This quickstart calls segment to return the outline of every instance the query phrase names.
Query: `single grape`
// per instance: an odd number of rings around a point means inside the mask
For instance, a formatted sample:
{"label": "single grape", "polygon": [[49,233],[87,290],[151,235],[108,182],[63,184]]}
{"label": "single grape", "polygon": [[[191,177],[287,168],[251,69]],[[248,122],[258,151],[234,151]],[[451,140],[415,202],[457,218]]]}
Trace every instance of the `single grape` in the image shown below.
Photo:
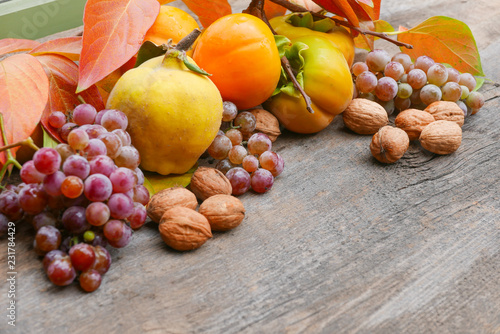
{"label": "single grape", "polygon": [[93,202],[100,202],[105,201],[111,196],[113,189],[112,183],[108,177],[102,174],[91,174],[85,181],[84,194],[87,199]]}
{"label": "single grape", "polygon": [[267,151],[262,153],[258,160],[254,155],[248,155],[243,159],[242,166],[247,172],[251,173],[257,170],[259,166],[259,159],[267,153],[271,151]]}
{"label": "single grape", "polygon": [[144,225],[146,221],[147,217],[147,212],[145,206],[139,203],[135,203],[133,212],[129,217],[128,215],[127,220],[130,224],[130,227],[135,230],[138,229]]}
{"label": "single grape", "polygon": [[139,185],[143,185],[145,180],[145,177],[143,172],[139,167],[134,170],[134,171],[137,177],[137,184]]}
{"label": "single grape", "polygon": [[56,151],[60,154],[61,158],[61,162],[64,163],[67,158],[75,154],[75,152],[68,144],[62,143],[60,144],[59,144],[55,147]]}
{"label": "single grape", "polygon": [[220,160],[215,166],[215,168],[222,172],[224,174],[226,174],[231,168],[236,167],[228,160],[230,159],[222,159],[224,160]]}
{"label": "single grape", "polygon": [[270,171],[260,168],[253,173],[252,172],[251,179],[251,186],[253,190],[259,193],[264,193],[270,190],[273,185],[274,181],[274,178]]}
{"label": "single grape", "polygon": [[70,176],[71,175],[76,176],[83,180],[90,174],[90,165],[87,159],[81,156],[77,155],[72,155],[67,158],[62,167],[63,171],[66,176]]}
{"label": "single grape", "polygon": [[0,212],[6,216],[12,221],[16,221],[22,218],[23,214],[23,211],[19,203],[19,194],[12,190],[4,190],[0,195]]}
{"label": "single grape", "polygon": [[379,49],[375,49],[367,54],[366,61],[366,63],[370,70],[374,72],[379,72],[383,71],[386,65],[390,62],[391,58],[388,53],[384,50]]}
{"label": "single grape", "polygon": [[259,155],[266,151],[270,151],[272,147],[272,142],[268,136],[266,134],[262,133],[254,133],[249,139],[247,143],[248,152],[253,155]]}
{"label": "single grape", "polygon": [[400,111],[406,110],[406,109],[410,108],[411,104],[411,102],[410,98],[404,98],[396,97],[394,100],[394,107]]}
{"label": "single grape", "polygon": [[461,88],[461,95],[460,99],[465,100],[468,96],[470,93],[470,92],[467,86],[462,85],[460,86]]}
{"label": "single grape", "polygon": [[448,76],[447,82],[452,82],[459,83],[460,79],[460,72],[454,68],[447,68]]}
{"label": "single grape", "polygon": [[99,139],[106,145],[107,153],[108,156],[113,159],[117,157],[120,154],[122,145],[121,139],[116,134],[107,132],[107,133],[102,134],[97,138]]}
{"label": "single grape", "polygon": [[74,150],[79,151],[77,150],[82,150],[88,145],[89,141],[89,137],[86,131],[80,128],[76,128],[69,133],[67,140],[68,143]]}
{"label": "single grape", "polygon": [[60,196],[62,193],[61,188],[62,184],[66,177],[64,173],[60,171],[58,171],[54,173],[49,175],[46,175],[43,181],[43,187],[46,193],[51,196],[54,197]]}
{"label": "single grape", "polygon": [[396,81],[392,78],[390,77],[384,77],[379,80],[378,81],[377,87],[375,89],[375,94],[380,100],[385,101],[389,101],[393,99],[397,95],[398,89],[398,85]]}
{"label": "single grape", "polygon": [[140,156],[138,151],[135,147],[131,146],[123,146],[121,150],[119,155],[114,159],[115,164],[119,167],[125,167],[133,170],[139,167],[140,163]]}
{"label": "single grape", "polygon": [[397,96],[401,98],[402,99],[406,99],[410,97],[413,92],[413,90],[411,86],[409,84],[405,83],[401,83],[398,85],[398,89]]}
{"label": "single grape", "polygon": [[73,199],[77,198],[83,193],[84,189],[84,184],[81,178],[80,178],[76,176],[67,176],[63,181],[61,185],[61,191],[63,195],[71,199]]}
{"label": "single grape", "polygon": [[34,215],[38,214],[44,210],[47,203],[47,195],[43,189],[42,185],[36,184],[28,184],[20,191],[18,196],[19,204],[23,211],[29,214]]}
{"label": "single grape", "polygon": [[241,145],[241,144],[243,140],[243,136],[241,132],[237,129],[229,129],[225,134],[225,136],[229,138],[231,140],[232,146]]}
{"label": "single grape", "polygon": [[[92,124],[94,125],[89,125],[85,130],[89,137],[89,139],[93,139],[97,138],[101,135],[108,133],[108,132],[105,128],[100,125],[96,124]],[[83,127],[84,126],[80,127],[83,128]]]}
{"label": "single grape", "polygon": [[111,174],[109,178],[112,184],[114,193],[124,193],[132,189],[137,183],[137,177],[134,171],[124,167],[120,167],[115,170]]}
{"label": "single grape", "polygon": [[389,117],[394,111],[395,109],[395,104],[393,99],[392,99],[388,101],[379,101],[379,103],[386,111]]}
{"label": "single grape", "polygon": [[101,226],[105,224],[110,218],[110,211],[108,207],[105,203],[101,202],[93,202],[87,206],[85,213],[86,220],[93,226]]}
{"label": "single grape", "polygon": [[57,129],[61,128],[67,121],[66,115],[63,112],[57,111],[51,113],[48,119],[48,123],[53,127]]}
{"label": "single grape", "polygon": [[124,230],[123,234],[119,239],[115,240],[108,240],[109,243],[112,247],[117,248],[122,248],[128,245],[131,239],[132,234],[132,230],[128,225],[124,224]]}
{"label": "single grape", "polygon": [[84,207],[88,205],[90,202],[86,197],[84,194],[82,194],[76,198],[74,198],[72,199],[65,196],[62,196],[65,209],[66,208],[68,208],[72,206],[80,206]]}
{"label": "single grape", "polygon": [[96,258],[93,246],[89,245],[85,243],[80,243],[71,247],[69,251],[69,255],[73,266],[76,270],[81,271],[85,271],[91,268]]}
{"label": "single grape", "polygon": [[116,240],[120,239],[123,235],[125,230],[125,224],[120,220],[110,220],[104,225],[103,232],[105,237],[110,241]]}
{"label": "single grape", "polygon": [[351,68],[351,72],[357,77],[358,76],[362,73],[366,71],[369,71],[368,65],[364,62],[357,62],[353,64]]}
{"label": "single grape", "polygon": [[360,74],[356,79],[356,87],[360,93],[369,93],[373,91],[377,85],[378,81],[377,77],[373,73],[369,71],[365,71]]}
{"label": "single grape", "polygon": [[420,69],[421,70],[425,72],[423,73],[427,73],[428,69],[433,65],[435,64],[435,61],[431,58],[427,56],[421,56],[417,58],[414,64],[416,69]]}
{"label": "single grape", "polygon": [[124,194],[121,193],[111,194],[107,204],[110,210],[111,217],[118,219],[124,219],[130,215],[133,211],[134,204],[131,198]]}
{"label": "single grape", "polygon": [[133,190],[134,192],[133,197],[133,201],[139,203],[143,205],[147,205],[149,201],[150,197],[149,191],[148,190],[145,186],[141,185],[136,185]]}
{"label": "single grape", "polygon": [[445,85],[441,88],[442,92],[442,99],[445,101],[450,101],[455,102],[459,100],[461,96],[462,92],[461,86],[457,83],[452,81],[444,84]]}
{"label": "single grape", "polygon": [[468,96],[465,102],[467,106],[473,110],[477,110],[483,107],[483,106],[485,102],[484,96],[480,93],[476,91],[472,91]]}
{"label": "single grape", "polygon": [[238,110],[235,104],[229,101],[224,101],[223,104],[223,112],[222,121],[225,122],[229,122],[233,120],[237,116],[238,112]]}
{"label": "single grape", "polygon": [[432,84],[428,84],[421,89],[420,94],[420,98],[423,103],[427,105],[428,105],[434,102],[439,101],[441,100],[442,94],[441,89],[437,86]]}
{"label": "single grape", "polygon": [[254,131],[256,126],[256,121],[255,116],[251,113],[247,111],[246,111],[239,113],[235,118],[233,122],[234,127],[239,127],[239,128],[242,133],[250,133]]}
{"label": "single grape", "polygon": [[73,111],[73,120],[77,125],[92,124],[93,124],[97,113],[96,109],[91,105],[89,104],[81,104],[77,106],[76,106],[74,110]]}
{"label": "single grape", "polygon": [[50,264],[56,260],[59,259],[69,260],[69,256],[64,252],[60,250],[54,250],[50,251],[46,254],[45,255],[42,262],[45,273],[46,272]]}
{"label": "single grape", "polygon": [[62,223],[65,229],[71,233],[78,234],[82,233],[91,228],[89,223],[87,222],[85,214],[86,209],[84,207],[76,206],[72,206],[65,210],[62,216]]}
{"label": "single grape", "polygon": [[421,89],[427,82],[427,78],[426,74],[423,70],[419,69],[412,69],[408,74],[407,78],[407,82],[414,90]]}
{"label": "single grape", "polygon": [[407,73],[406,73],[402,75],[399,81],[399,82],[403,83],[407,83],[408,75]]}
{"label": "single grape", "polygon": [[69,133],[73,130],[73,129],[78,127],[79,126],[74,123],[70,122],[65,124],[59,129],[59,134],[61,137],[63,141],[67,142]]}
{"label": "single grape", "polygon": [[102,110],[98,112],[97,112],[94,122],[94,124],[99,125],[101,125],[102,116],[108,111],[108,109],[104,109]]}
{"label": "single grape", "polygon": [[122,112],[118,110],[110,109],[101,117],[100,124],[101,125],[109,131],[114,131],[112,130],[119,129],[126,130],[128,125],[128,120],[126,115]]}
{"label": "single grape", "polygon": [[232,146],[231,140],[226,136],[224,135],[217,135],[207,150],[211,157],[218,160],[221,160],[226,158]]}
{"label": "single grape", "polygon": [[239,195],[243,194],[250,189],[251,183],[251,178],[249,173],[244,169],[240,167],[234,167],[227,172],[226,175],[232,186],[232,195]]}
{"label": "single grape", "polygon": [[68,285],[72,283],[76,277],[76,272],[69,259],[63,258],[57,258],[52,261],[48,267],[46,272],[48,277],[52,283],[58,286],[64,286]]}
{"label": "single grape", "polygon": [[385,67],[384,72],[384,76],[393,78],[397,82],[405,72],[404,66],[400,63],[395,61],[390,61]]}
{"label": "single grape", "polygon": [[106,155],[107,153],[106,145],[100,140],[98,139],[90,139],[87,146],[83,149],[84,156],[86,156],[88,160],[89,160],[96,156],[101,155]]}
{"label": "single grape", "polygon": [[40,227],[38,230],[35,237],[37,244],[38,249],[45,253],[58,249],[61,243],[61,234],[59,230],[55,227],[50,225]]}
{"label": "single grape", "polygon": [[228,157],[232,164],[238,165],[241,164],[243,160],[248,154],[246,148],[240,145],[237,145],[232,147],[228,154]]}
{"label": "single grape", "polygon": [[108,271],[111,264],[111,257],[107,249],[101,246],[98,245],[94,247],[94,251],[96,255],[96,259],[91,269],[95,269],[96,270],[102,275],[103,275]]}
{"label": "single grape", "polygon": [[428,82],[437,86],[441,86],[445,84],[447,81],[448,77],[448,73],[447,69],[443,64],[437,63],[433,65],[427,70],[427,74]]}
{"label": "single grape", "polygon": [[53,148],[44,147],[35,152],[33,158],[33,162],[35,167],[39,172],[47,175],[55,172],[60,169],[61,163],[61,157],[57,151]]}
{"label": "single grape", "polygon": [[475,88],[477,83],[476,84],[476,80],[472,74],[468,73],[464,73],[460,74],[459,84],[467,87],[471,93]]}
{"label": "single grape", "polygon": [[32,160],[31,160],[24,163],[20,172],[20,176],[23,182],[27,184],[34,183],[41,183],[46,175],[37,170]]}
{"label": "single grape", "polygon": [[398,62],[402,64],[404,69],[406,73],[408,72],[411,65],[413,64],[410,56],[401,52],[400,53],[396,53],[392,58],[391,61]]}
{"label": "single grape", "polygon": [[120,139],[122,143],[122,146],[130,146],[131,144],[131,138],[129,133],[124,130],[120,129],[116,129],[112,131],[112,133],[117,135]]}
{"label": "single grape", "polygon": [[100,286],[102,279],[101,275],[97,270],[91,269],[86,271],[85,271],[80,274],[79,279],[80,286],[84,291],[88,292],[92,292],[98,289]]}
{"label": "single grape", "polygon": [[459,107],[461,108],[464,113],[464,117],[467,117],[468,115],[468,109],[466,105],[463,101],[459,100],[456,102]]}
{"label": "single grape", "polygon": [[95,238],[95,233],[93,231],[89,230],[86,230],[83,235],[83,239],[85,243],[92,243]]}
{"label": "single grape", "polygon": [[33,216],[31,223],[32,225],[37,232],[41,227],[46,226],[51,226],[56,227],[57,221],[56,217],[51,212],[45,211]]}
{"label": "single grape", "polygon": [[105,155],[100,155],[93,157],[89,162],[90,170],[90,174],[102,174],[108,177],[110,176],[113,171],[117,168],[115,165],[113,160],[109,157]]}

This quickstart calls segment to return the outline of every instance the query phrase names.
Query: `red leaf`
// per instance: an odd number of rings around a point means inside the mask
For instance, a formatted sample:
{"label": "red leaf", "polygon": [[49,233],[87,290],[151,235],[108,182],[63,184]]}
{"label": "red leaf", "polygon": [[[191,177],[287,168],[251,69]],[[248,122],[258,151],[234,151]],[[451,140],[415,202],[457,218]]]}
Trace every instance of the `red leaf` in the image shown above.
{"label": "red leaf", "polygon": [[367,1],[372,3],[370,4],[365,3],[361,0],[349,0],[350,4],[360,21],[367,20],[378,20],[380,13],[380,6],[381,0]]}
{"label": "red leaf", "polygon": [[313,0],[318,4],[328,11],[332,13],[336,14],[345,18],[354,26],[359,27],[359,20],[356,14],[350,4],[348,0]]}
{"label": "red leaf", "polygon": [[88,0],[85,9],[83,21],[84,21],[83,43],[80,61],[80,66],[78,86],[77,92],[82,91],[99,81],[124,64],[136,54],[142,44],[147,30],[151,27],[159,13],[160,3],[156,0]]}
{"label": "red leaf", "polygon": [[[49,86],[47,77],[41,65],[33,56],[25,54],[17,54],[9,57],[0,62],[0,97],[0,112],[3,116],[7,141],[11,144],[26,139],[32,134],[40,120],[41,116],[47,102]],[[4,154],[0,154],[0,163],[5,163],[6,159]],[[13,148],[11,151],[14,155],[18,148]],[[4,145],[2,138],[0,136],[0,146]]]}
{"label": "red leaf", "polygon": [[7,39],[1,39],[0,42],[0,55],[6,54],[8,53],[24,51],[28,51],[36,47],[41,44],[38,41],[23,39],[5,38]]}
{"label": "red leaf", "polygon": [[78,67],[74,62],[67,58],[59,55],[47,55],[38,55],[37,57],[46,72],[50,85],[48,102],[42,116],[41,121],[45,129],[57,140],[62,141],[56,129],[51,126],[48,122],[48,118],[53,111],[62,111],[68,115],[74,108],[77,105],[82,103],[78,99],[78,95],[82,97],[86,103],[92,104],[98,110],[104,109],[104,104],[98,91],[97,87],[93,85],[79,94],[75,94],[78,80]]}
{"label": "red leaf", "polygon": [[227,0],[206,0],[202,1],[196,0],[182,0],[190,10],[197,15],[201,23],[204,27],[208,27],[212,23],[219,18],[232,13],[231,7]]}
{"label": "red leaf", "polygon": [[57,54],[62,55],[72,60],[77,61],[79,60],[82,47],[82,36],[76,36],[72,37],[61,38],[53,40],[46,42],[31,50],[30,54],[34,55],[49,54]]}

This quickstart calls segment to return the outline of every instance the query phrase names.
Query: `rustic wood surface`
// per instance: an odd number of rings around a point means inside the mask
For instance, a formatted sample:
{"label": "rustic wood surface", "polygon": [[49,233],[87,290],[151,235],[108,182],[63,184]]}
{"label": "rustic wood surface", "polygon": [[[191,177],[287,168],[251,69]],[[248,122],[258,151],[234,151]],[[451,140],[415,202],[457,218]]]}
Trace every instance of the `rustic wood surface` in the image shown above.
{"label": "rustic wood surface", "polygon": [[[17,265],[17,333],[237,333],[500,333],[500,85],[500,8],[497,1],[477,1],[423,0],[418,2],[383,0],[381,17],[395,25],[412,26],[431,16],[444,15],[460,19],[468,24],[476,38],[486,75],[491,80],[481,90],[488,100],[481,112],[467,119],[463,129],[463,144],[456,153],[444,157],[427,153],[416,143],[412,143],[408,152],[398,163],[387,166],[377,163],[369,153],[370,136],[359,136],[345,129],[340,117],[319,134],[306,136],[284,133],[274,145],[286,161],[286,170],[266,195],[247,194],[241,196],[248,214],[241,226],[227,233],[218,233],[200,249],[185,253],[174,252],[162,243],[156,224],[150,222],[134,236],[132,243],[124,249],[112,250],[113,263],[99,290],[91,294],[83,293],[76,284],[63,288],[54,287],[45,276],[40,261],[32,250],[33,230],[20,226],[16,237]],[[6,239],[1,239],[0,286],[2,315],[6,313]],[[6,317],[1,316],[0,333],[10,332]],[[239,1],[234,7],[241,9],[245,1]]]}

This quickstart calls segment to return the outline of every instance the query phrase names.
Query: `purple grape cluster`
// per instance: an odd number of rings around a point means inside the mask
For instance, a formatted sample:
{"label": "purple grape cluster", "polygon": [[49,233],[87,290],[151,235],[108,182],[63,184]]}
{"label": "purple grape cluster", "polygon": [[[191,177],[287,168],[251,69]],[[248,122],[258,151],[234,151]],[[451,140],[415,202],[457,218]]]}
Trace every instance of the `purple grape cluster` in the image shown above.
{"label": "purple grape cluster", "polygon": [[[256,126],[256,117],[250,112],[246,111],[238,112],[237,108],[232,102],[224,101],[223,123],[222,127],[225,131],[221,130],[207,150],[209,155],[218,161],[215,167],[226,175],[232,186],[232,195],[241,195],[251,189],[258,193],[264,193],[270,190],[274,183],[274,179],[284,171],[284,161],[280,154],[272,151],[272,141],[265,133],[254,133]],[[245,142],[244,138],[249,138]]]}
{"label": "purple grape cluster", "polygon": [[35,153],[32,160],[25,163],[20,172],[22,183],[16,186],[8,185],[0,194],[0,231],[6,221],[30,220],[36,232],[33,248],[40,256],[44,256],[43,264],[48,277],[54,284],[62,286],[71,284],[79,274],[80,285],[86,291],[93,291],[99,287],[102,275],[109,269],[111,258],[106,248],[107,244],[116,248],[124,247],[130,242],[133,231],[143,226],[147,219],[146,205],[151,197],[144,184],[144,175],[138,167],[140,162],[139,152],[131,144],[130,136],[126,131],[128,121],[126,115],[117,110],[104,110],[97,112],[90,104],[83,104],[76,107],[69,122],[63,112],[53,112],[49,118],[49,123],[58,130],[61,136],[68,143],[62,143],[53,148],[42,148]]}

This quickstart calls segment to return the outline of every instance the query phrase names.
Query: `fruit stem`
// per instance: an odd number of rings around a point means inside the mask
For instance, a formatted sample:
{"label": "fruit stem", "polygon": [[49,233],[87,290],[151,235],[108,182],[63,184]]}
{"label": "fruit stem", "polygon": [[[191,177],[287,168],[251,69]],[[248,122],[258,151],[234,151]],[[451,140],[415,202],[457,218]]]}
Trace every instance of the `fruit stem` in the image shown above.
{"label": "fruit stem", "polygon": [[[292,3],[287,0],[269,0],[272,2],[282,6],[288,9],[293,12],[309,12],[315,17],[323,19],[327,18],[332,20],[338,25],[344,26],[359,33],[363,35],[371,35],[390,42],[396,45],[404,47],[408,49],[413,49],[413,46],[410,44],[404,43],[390,38],[387,33],[381,32],[376,32],[362,29],[358,27],[352,25],[346,21],[334,18],[321,14],[310,11],[303,7]],[[395,35],[394,33],[391,34]]]}
{"label": "fruit stem", "polygon": [[201,33],[201,31],[200,30],[196,28],[181,40],[177,44],[174,48],[180,51],[187,51],[194,43],[198,37]]}

